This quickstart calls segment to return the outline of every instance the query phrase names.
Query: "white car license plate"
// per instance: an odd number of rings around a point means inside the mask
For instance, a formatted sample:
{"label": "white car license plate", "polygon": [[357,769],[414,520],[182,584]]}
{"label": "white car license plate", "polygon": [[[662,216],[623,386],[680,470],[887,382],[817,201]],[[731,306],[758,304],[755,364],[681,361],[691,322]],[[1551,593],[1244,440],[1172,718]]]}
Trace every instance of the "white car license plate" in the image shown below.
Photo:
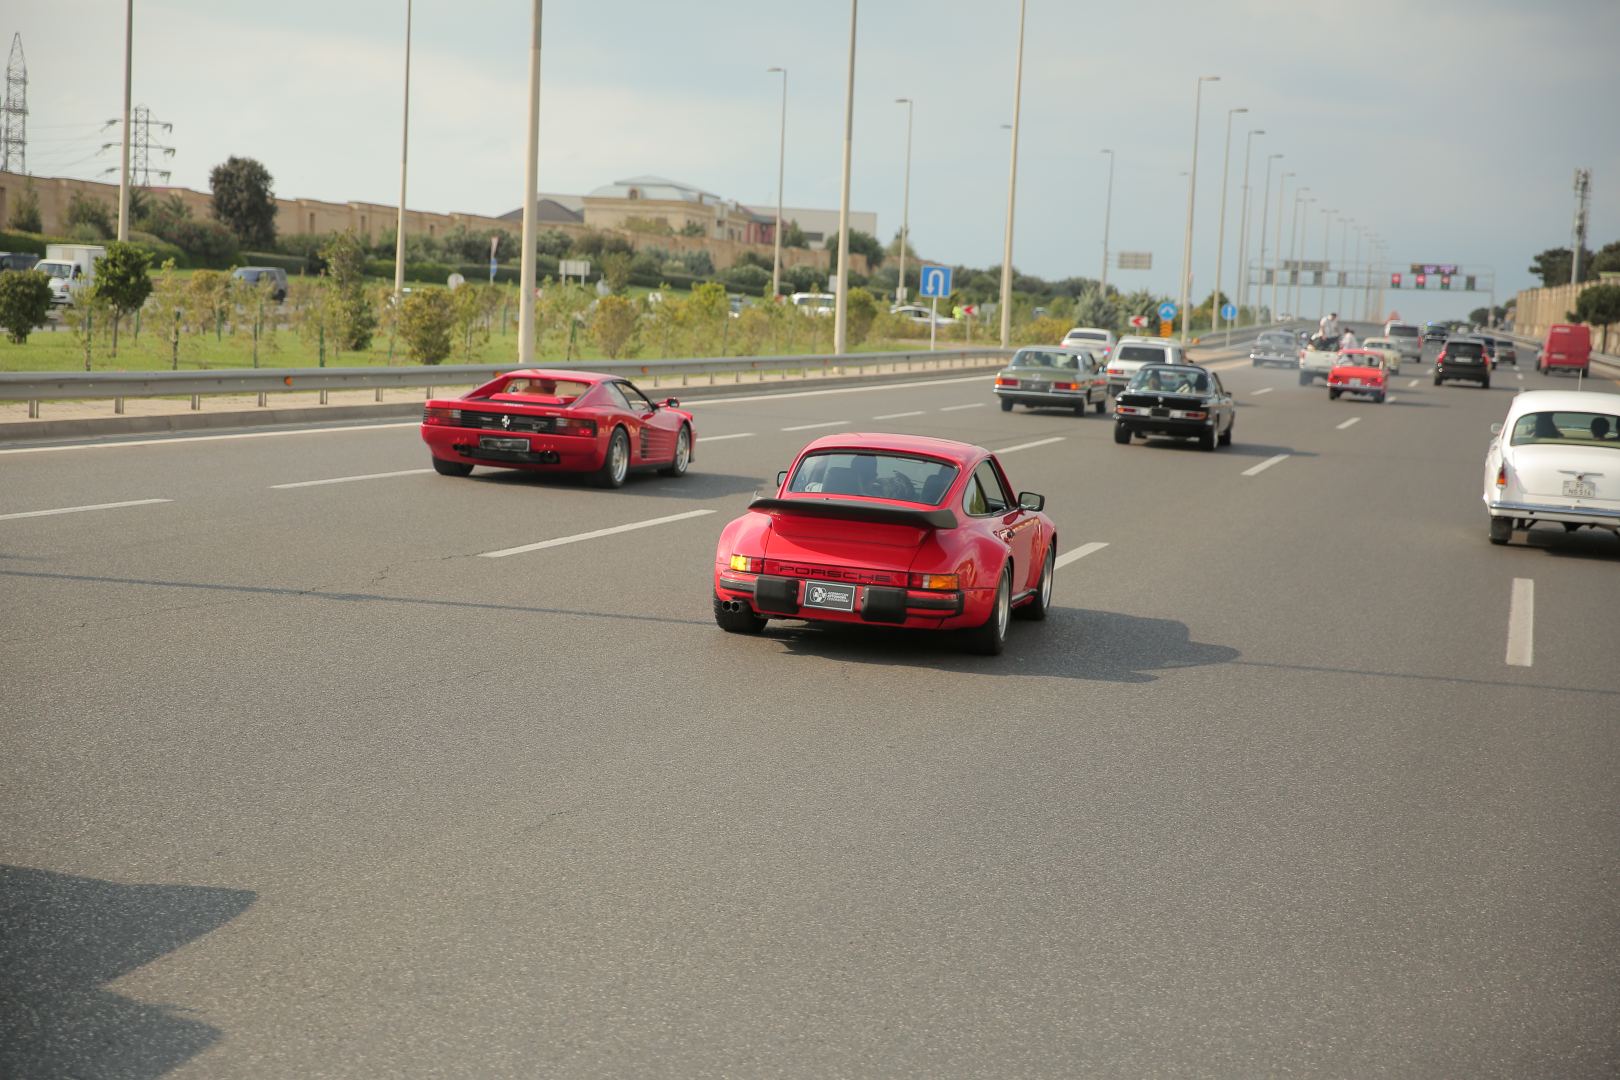
{"label": "white car license plate", "polygon": [[1359,387],[1363,385],[1362,379],[1357,378],[1353,378],[1349,381],[1351,386]]}
{"label": "white car license plate", "polygon": [[515,452],[527,452],[529,448],[528,440],[520,438],[481,437],[479,443],[480,449]]}
{"label": "white car license plate", "polygon": [[807,581],[804,587],[802,607],[852,612],[855,604],[856,586],[847,584],[812,581]]}
{"label": "white car license plate", "polygon": [[1590,499],[1596,497],[1595,484],[1591,482],[1578,480],[1568,480],[1563,482],[1563,493],[1566,497]]}

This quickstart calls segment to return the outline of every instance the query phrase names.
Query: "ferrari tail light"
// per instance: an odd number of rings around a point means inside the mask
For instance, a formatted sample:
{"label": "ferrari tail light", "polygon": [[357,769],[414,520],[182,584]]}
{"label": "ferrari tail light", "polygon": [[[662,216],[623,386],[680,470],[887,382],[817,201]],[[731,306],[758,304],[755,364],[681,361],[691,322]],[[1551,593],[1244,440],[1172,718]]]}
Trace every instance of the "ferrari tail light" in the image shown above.
{"label": "ferrari tail light", "polygon": [[430,406],[425,408],[423,420],[424,424],[435,425],[453,424],[460,421],[461,411],[457,409]]}
{"label": "ferrari tail light", "polygon": [[595,421],[570,417],[557,417],[553,422],[553,430],[559,434],[594,437],[598,431]]}
{"label": "ferrari tail light", "polygon": [[960,586],[958,574],[910,574],[909,587],[913,589],[929,591],[956,591]]}
{"label": "ferrari tail light", "polygon": [[752,557],[734,554],[730,558],[730,568],[735,571],[750,573],[763,573],[765,560],[761,557]]}

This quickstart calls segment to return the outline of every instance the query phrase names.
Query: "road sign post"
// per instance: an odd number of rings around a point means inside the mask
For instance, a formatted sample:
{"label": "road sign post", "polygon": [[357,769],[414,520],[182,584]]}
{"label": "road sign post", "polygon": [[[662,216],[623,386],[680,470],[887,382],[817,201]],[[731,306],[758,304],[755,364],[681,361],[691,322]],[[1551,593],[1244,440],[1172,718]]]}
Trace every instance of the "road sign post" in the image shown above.
{"label": "road sign post", "polygon": [[1226,324],[1225,344],[1230,346],[1233,319],[1238,315],[1238,308],[1230,302],[1221,305],[1220,314],[1222,319]]}
{"label": "road sign post", "polygon": [[931,302],[930,323],[930,351],[936,348],[938,300],[942,297],[948,297],[952,290],[953,269],[947,266],[925,265],[920,269],[920,296],[930,298]]}

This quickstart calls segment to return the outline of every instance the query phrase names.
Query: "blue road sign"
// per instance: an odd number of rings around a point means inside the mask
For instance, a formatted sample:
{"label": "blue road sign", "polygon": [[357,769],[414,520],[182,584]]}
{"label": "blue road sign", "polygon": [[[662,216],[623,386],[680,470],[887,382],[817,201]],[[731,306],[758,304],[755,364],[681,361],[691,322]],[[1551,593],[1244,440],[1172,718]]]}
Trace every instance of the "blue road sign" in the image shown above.
{"label": "blue road sign", "polygon": [[1230,321],[1237,317],[1238,309],[1232,303],[1228,302],[1222,306],[1220,313],[1223,319]]}
{"label": "blue road sign", "polygon": [[948,266],[924,265],[920,271],[920,296],[944,298],[951,294],[953,270]]}
{"label": "blue road sign", "polygon": [[1161,320],[1166,322],[1174,320],[1177,313],[1177,305],[1169,301],[1165,301],[1159,306],[1158,311]]}

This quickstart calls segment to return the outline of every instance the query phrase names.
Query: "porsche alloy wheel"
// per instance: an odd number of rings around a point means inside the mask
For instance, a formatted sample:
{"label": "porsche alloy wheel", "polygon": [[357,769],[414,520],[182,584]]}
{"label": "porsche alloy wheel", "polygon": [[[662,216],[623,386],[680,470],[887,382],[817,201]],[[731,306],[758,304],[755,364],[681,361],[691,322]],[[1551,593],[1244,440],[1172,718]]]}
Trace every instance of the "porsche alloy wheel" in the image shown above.
{"label": "porsche alloy wheel", "polygon": [[431,461],[435,472],[441,475],[455,477],[467,477],[473,470],[473,466],[465,463],[446,460],[434,456]]}
{"label": "porsche alloy wheel", "polygon": [[1004,567],[1000,576],[991,612],[983,625],[967,632],[966,643],[969,651],[982,655],[999,655],[1004,651],[1011,609],[1010,567]]}
{"label": "porsche alloy wheel", "polygon": [[630,446],[628,436],[623,428],[616,428],[610,438],[609,446],[602,467],[597,471],[596,481],[600,487],[617,488],[623,485],[629,470]]}
{"label": "porsche alloy wheel", "polygon": [[1042,621],[1046,619],[1054,589],[1055,569],[1055,537],[1054,546],[1049,548],[1033,598],[1029,602],[1013,611],[1016,617],[1030,621]]}
{"label": "porsche alloy wheel", "polygon": [[659,471],[662,475],[676,477],[684,475],[688,470],[691,458],[691,435],[690,430],[684,423],[678,433],[674,458],[669,466]]}

